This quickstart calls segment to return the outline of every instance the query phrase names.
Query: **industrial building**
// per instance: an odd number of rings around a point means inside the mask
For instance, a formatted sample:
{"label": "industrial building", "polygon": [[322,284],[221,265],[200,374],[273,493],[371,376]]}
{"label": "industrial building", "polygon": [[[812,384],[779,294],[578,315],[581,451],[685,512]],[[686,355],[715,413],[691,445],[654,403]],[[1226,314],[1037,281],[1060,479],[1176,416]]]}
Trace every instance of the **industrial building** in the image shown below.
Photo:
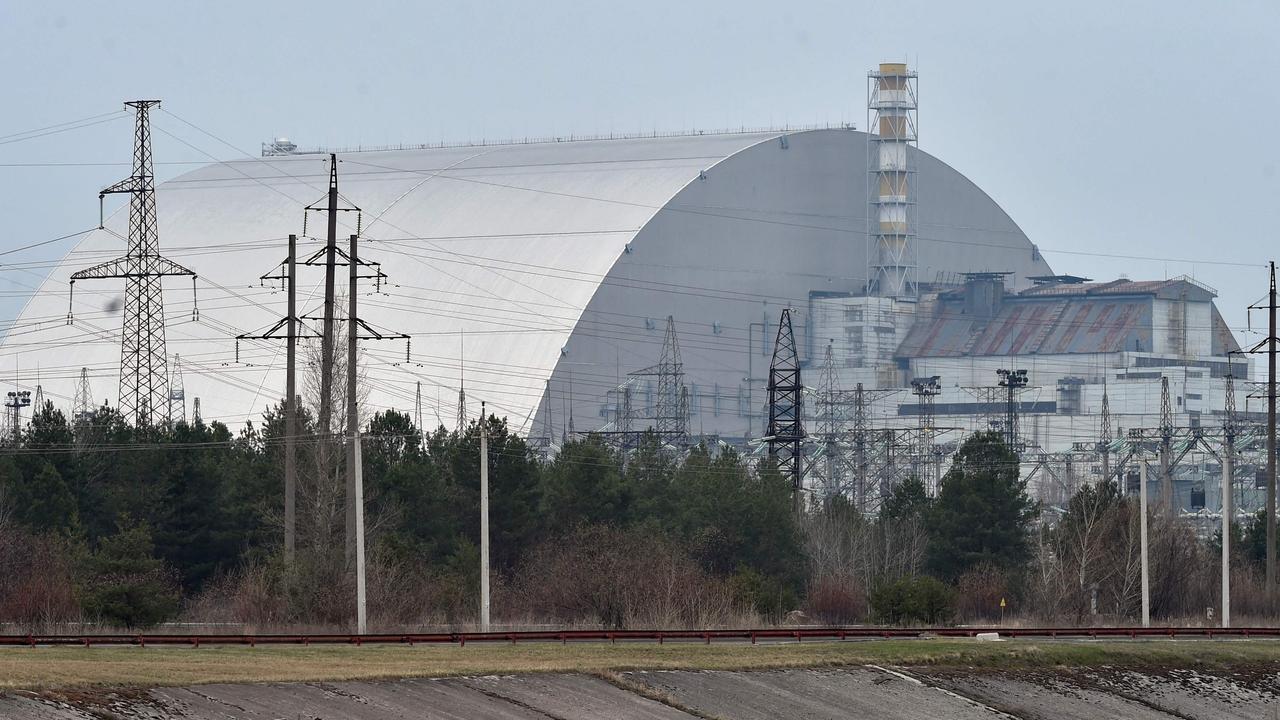
{"label": "industrial building", "polygon": [[[1006,211],[958,170],[917,147],[915,74],[891,62],[868,74],[868,132],[848,127],[530,141],[338,151],[338,183],[345,210],[338,236],[360,233],[362,258],[380,262],[386,276],[360,297],[361,316],[372,325],[412,339],[363,343],[367,415],[389,407],[417,413],[425,426],[452,426],[486,406],[549,453],[570,436],[597,430],[625,445],[633,434],[653,426],[667,438],[702,438],[757,452],[767,416],[765,391],[780,311],[792,308],[801,366],[810,379],[831,357],[833,384],[876,392],[864,409],[867,429],[920,428],[922,402],[931,405],[916,457],[932,452],[936,474],[959,433],[998,425],[1003,407],[996,370],[1026,369],[1027,383],[1018,393],[1019,440],[1029,452],[1057,453],[1098,437],[1104,394],[1116,431],[1159,424],[1161,377],[1172,381],[1177,426],[1217,423],[1224,405],[1224,376],[1246,377],[1247,363],[1227,356],[1238,347],[1213,304],[1213,291],[1188,278],[1150,282],[1106,279],[1100,283],[1056,274]],[[301,258],[322,247],[323,221],[303,210],[326,193],[331,171],[327,153],[308,153],[284,139],[264,145],[262,157],[210,164],[157,186],[159,242],[165,255],[198,274],[196,299],[176,280],[166,285],[168,355],[181,355],[182,414],[198,396],[203,417],[238,426],[258,419],[283,394],[283,349],[278,341],[233,339],[268,327],[282,315],[283,296],[261,278],[281,263],[289,234],[299,234]],[[73,270],[120,253],[128,215],[118,211],[53,269],[6,338],[6,376],[34,386],[37,366],[46,396],[69,404],[84,372],[93,402],[115,402],[120,368],[120,291],[105,282],[67,290]],[[322,294],[321,274],[308,267],[301,286],[300,315],[314,319]],[[922,377],[935,379],[932,391],[911,393]]]}

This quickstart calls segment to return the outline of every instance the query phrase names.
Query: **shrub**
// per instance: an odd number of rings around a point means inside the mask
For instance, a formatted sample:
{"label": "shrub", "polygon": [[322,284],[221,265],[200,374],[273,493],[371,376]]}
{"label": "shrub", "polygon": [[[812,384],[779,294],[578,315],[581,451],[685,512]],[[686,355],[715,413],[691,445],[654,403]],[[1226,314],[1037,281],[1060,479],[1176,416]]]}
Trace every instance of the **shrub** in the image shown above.
{"label": "shrub", "polygon": [[1001,617],[1000,601],[1009,597],[1009,585],[1006,574],[992,562],[982,562],[961,575],[957,580],[957,610],[960,617],[966,620],[995,620]]}
{"label": "shrub", "polygon": [[793,609],[799,604],[797,594],[788,583],[781,579],[769,576],[751,567],[742,566],[729,577],[729,584],[735,602],[773,622],[780,622]]}
{"label": "shrub", "polygon": [[590,623],[612,628],[637,627],[704,627],[722,625],[735,614],[734,595],[728,583],[705,572],[679,545],[660,532],[638,528],[625,530],[599,525],[581,527],[565,536],[540,543],[526,556],[509,586],[499,584],[500,595],[495,596],[494,612],[506,617],[572,623]]}
{"label": "shrub", "polygon": [[867,595],[862,586],[853,578],[830,575],[815,579],[809,586],[806,599],[806,612],[825,624],[848,624],[859,621],[867,614]]}
{"label": "shrub", "polygon": [[0,623],[12,623],[29,632],[38,631],[48,626],[77,619],[80,615],[80,609],[75,597],[71,560],[72,548],[66,539],[49,536],[38,536],[15,529],[0,529]]}
{"label": "shrub", "polygon": [[954,594],[950,587],[935,578],[924,576],[918,576],[879,583],[873,590],[870,596],[872,611],[878,622],[897,625],[922,624],[934,625],[949,622],[954,614]]}

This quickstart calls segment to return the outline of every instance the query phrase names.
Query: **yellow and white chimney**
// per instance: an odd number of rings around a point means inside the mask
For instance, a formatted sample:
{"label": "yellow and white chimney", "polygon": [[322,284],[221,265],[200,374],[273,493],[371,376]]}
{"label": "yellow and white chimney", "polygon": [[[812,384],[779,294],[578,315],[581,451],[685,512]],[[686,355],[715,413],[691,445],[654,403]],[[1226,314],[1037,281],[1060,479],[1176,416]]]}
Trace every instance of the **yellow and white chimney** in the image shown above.
{"label": "yellow and white chimney", "polygon": [[868,75],[868,166],[871,174],[868,257],[868,294],[905,299],[915,298],[917,294],[915,247],[915,159],[910,147],[917,144],[917,75],[904,63],[882,63]]}

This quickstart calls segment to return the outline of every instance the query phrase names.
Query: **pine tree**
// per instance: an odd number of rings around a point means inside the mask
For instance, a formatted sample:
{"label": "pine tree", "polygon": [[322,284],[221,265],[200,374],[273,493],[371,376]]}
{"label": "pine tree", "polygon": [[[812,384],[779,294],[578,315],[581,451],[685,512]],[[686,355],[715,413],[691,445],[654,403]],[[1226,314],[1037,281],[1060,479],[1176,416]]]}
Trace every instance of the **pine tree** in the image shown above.
{"label": "pine tree", "polygon": [[964,443],[943,481],[940,494],[930,514],[930,536],[927,555],[929,569],[939,577],[951,581],[970,568],[982,562],[989,562],[1004,570],[1020,570],[1029,558],[1029,528],[1038,511],[1032,500],[1027,496],[1025,483],[1020,479],[1018,458],[1005,444],[997,432],[976,433]]}
{"label": "pine tree", "polygon": [[103,622],[131,628],[150,627],[166,620],[178,611],[179,592],[176,574],[161,560],[155,557],[154,545],[149,527],[123,517],[119,532],[102,540],[100,547],[87,558],[83,573],[83,607],[87,614]]}

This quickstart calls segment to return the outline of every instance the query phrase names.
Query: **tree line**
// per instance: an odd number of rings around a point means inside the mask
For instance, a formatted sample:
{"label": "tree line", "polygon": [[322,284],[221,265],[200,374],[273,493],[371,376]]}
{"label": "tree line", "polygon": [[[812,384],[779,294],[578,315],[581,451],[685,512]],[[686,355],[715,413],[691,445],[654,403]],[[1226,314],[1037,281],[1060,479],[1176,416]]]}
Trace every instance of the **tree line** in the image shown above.
{"label": "tree line", "polygon": [[[407,414],[389,410],[371,416],[363,431],[370,613],[372,628],[467,624],[476,620],[479,577],[479,423],[488,435],[494,618],[497,622],[675,627],[782,621],[924,623],[992,619],[1003,599],[1011,612],[1070,620],[1132,617],[1136,610],[1135,504],[1108,485],[1080,490],[1062,516],[1048,515],[1029,498],[1013,454],[995,433],[978,433],[963,445],[934,498],[914,478],[897,486],[872,518],[838,498],[796,516],[789,483],[766,461],[750,462],[731,448],[697,446],[678,458],[651,437],[623,456],[597,435],[571,440],[547,460],[493,415],[459,430],[422,431]],[[140,628],[172,619],[238,623],[253,627],[347,627],[354,614],[354,592],[343,544],[345,499],[340,449],[299,409],[297,549],[293,559],[283,556],[283,406],[235,432],[220,422],[133,427],[107,407],[74,422],[48,402],[0,453],[0,622],[35,627],[80,620]],[[1210,599],[1213,541],[1200,541],[1183,526],[1154,522],[1153,593],[1157,615],[1197,614]],[[1239,539],[1241,573],[1251,578],[1263,550],[1253,525]]]}

